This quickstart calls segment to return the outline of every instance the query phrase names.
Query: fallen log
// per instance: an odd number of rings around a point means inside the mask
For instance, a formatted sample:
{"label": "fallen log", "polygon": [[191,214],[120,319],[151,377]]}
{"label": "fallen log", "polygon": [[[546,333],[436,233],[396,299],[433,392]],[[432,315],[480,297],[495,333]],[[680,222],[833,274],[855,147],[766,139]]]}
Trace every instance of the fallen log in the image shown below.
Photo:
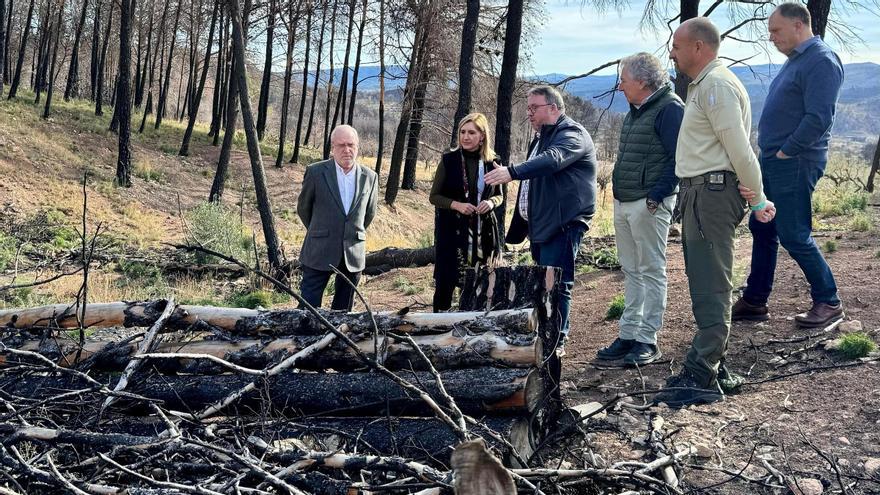
{"label": "fallen log", "polygon": [[379,275],[395,268],[427,266],[434,263],[436,258],[434,246],[424,248],[408,249],[389,247],[366,255],[364,274],[372,276]]}
{"label": "fallen log", "polygon": [[[289,415],[333,414],[341,416],[370,414],[417,415],[432,413],[419,397],[406,391],[386,377],[373,373],[283,373],[265,378],[243,375],[184,376],[152,375],[129,384],[130,391],[148,399],[163,402],[166,408],[181,411],[200,410],[226,397],[230,391],[239,389],[256,379],[264,382],[254,391],[246,394],[232,407],[244,413],[272,411]],[[465,413],[479,415],[487,413],[500,414],[528,414],[541,405],[544,394],[544,383],[536,369],[473,368],[440,372],[446,390]],[[65,376],[23,376],[0,382],[5,393],[34,400],[56,396],[61,391],[89,388],[82,380]],[[428,372],[400,371],[398,376],[423,388],[436,400],[441,397],[434,377]],[[119,377],[98,378],[112,389]],[[134,404],[135,411],[144,411],[144,404]]]}
{"label": "fallen log", "polygon": [[[316,317],[306,310],[288,309],[274,311],[204,306],[178,305],[165,326],[169,330],[219,331],[241,336],[322,335],[327,331]],[[491,331],[510,333],[534,333],[536,326],[528,309],[506,311],[443,313],[411,313],[401,316],[394,313],[378,313],[374,315],[380,332],[419,333],[440,333],[455,329],[470,333],[481,333]],[[83,327],[150,327],[166,307],[164,299],[156,301],[133,302],[92,303],[87,306]],[[78,328],[76,306],[58,304],[34,308],[0,310],[0,327],[23,329],[37,327]],[[350,313],[319,310],[335,327],[345,323],[354,334],[374,331],[369,313]]]}
{"label": "fallen log", "polygon": [[[297,352],[319,340],[321,336],[301,336],[290,338],[266,339],[246,339],[233,341],[201,340],[161,343],[150,355],[149,366],[161,373],[196,374],[215,374],[229,372],[228,368],[216,362],[191,356],[197,354],[209,355],[239,366],[256,370],[261,370]],[[541,366],[542,358],[542,342],[533,336],[496,334],[492,332],[472,335],[450,331],[445,333],[432,335],[415,335],[413,339],[435,368],[442,370],[486,366],[524,368]],[[64,367],[87,363],[87,368],[96,372],[123,371],[136,350],[136,343],[119,344],[88,340],[80,351],[79,341],[62,334],[50,339],[5,339],[4,344],[13,348],[37,352]],[[361,335],[356,344],[363,353],[373,358],[375,349],[379,349],[379,361],[391,370],[406,369],[426,370],[427,366],[412,346],[392,336],[379,336],[376,346],[371,335]],[[357,358],[354,351],[342,342],[338,342],[298,364],[296,368],[308,370],[324,370],[351,371],[364,368],[365,364]],[[21,362],[18,357],[0,353],[0,368]],[[166,358],[157,357],[168,353]]]}

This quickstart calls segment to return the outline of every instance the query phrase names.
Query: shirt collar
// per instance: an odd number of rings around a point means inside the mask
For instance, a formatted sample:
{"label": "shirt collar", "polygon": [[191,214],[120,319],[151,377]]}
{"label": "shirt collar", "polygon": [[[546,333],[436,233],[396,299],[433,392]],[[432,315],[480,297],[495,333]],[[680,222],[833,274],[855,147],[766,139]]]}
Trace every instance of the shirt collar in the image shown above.
{"label": "shirt collar", "polygon": [[635,105],[636,104],[632,105],[637,109],[639,109],[647,103],[665,87],[662,84],[659,88],[642,100],[639,104]]}
{"label": "shirt collar", "polygon": [[788,56],[791,58],[795,57],[803,53],[808,49],[820,41],[822,37],[815,35],[810,38],[804,41],[794,48],[793,52]]}
{"label": "shirt collar", "polygon": [[722,65],[722,61],[716,58],[709,62],[698,75],[688,86],[695,86],[699,84],[708,74],[708,73]]}
{"label": "shirt collar", "polygon": [[351,174],[355,173],[357,169],[357,163],[355,163],[349,171],[347,174],[342,167],[334,160],[334,163],[336,167],[337,173],[342,174],[342,175],[347,177],[351,176]]}

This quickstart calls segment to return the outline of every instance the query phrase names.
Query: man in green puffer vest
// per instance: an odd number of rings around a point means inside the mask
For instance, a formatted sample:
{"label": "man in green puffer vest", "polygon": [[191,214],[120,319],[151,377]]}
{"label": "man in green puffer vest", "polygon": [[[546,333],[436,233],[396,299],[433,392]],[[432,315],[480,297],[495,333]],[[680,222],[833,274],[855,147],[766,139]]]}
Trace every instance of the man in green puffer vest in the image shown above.
{"label": "man in green puffer vest", "polygon": [[621,60],[619,90],[623,92],[631,106],[621,129],[618,157],[613,170],[614,220],[617,250],[624,277],[625,295],[625,308],[619,323],[619,335],[609,346],[599,350],[596,357],[607,360],[621,360],[630,365],[646,365],[662,357],[657,342],[657,334],[661,327],[666,304],[667,281],[666,270],[666,247],[678,181],[675,175],[676,144],[684,112],[684,104],[672,89],[667,72],[658,58],[648,53],[639,53]]}

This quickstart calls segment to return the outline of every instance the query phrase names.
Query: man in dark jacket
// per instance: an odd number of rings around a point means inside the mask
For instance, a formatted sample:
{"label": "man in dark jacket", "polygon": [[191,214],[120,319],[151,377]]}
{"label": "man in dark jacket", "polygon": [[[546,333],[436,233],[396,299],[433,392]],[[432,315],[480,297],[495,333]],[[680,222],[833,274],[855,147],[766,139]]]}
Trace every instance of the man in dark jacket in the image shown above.
{"label": "man in dark jacket", "polygon": [[625,307],[619,323],[619,336],[608,346],[598,351],[598,359],[614,360],[623,359],[627,365],[646,365],[662,357],[656,338],[662,324],[667,292],[666,257],[667,240],[678,180],[675,174],[675,157],[677,140],[684,112],[684,104],[671,87],[667,70],[656,56],[643,52],[624,58],[621,62],[619,89],[631,105],[620,133],[619,151],[612,175],[614,202],[614,221],[617,250],[624,277]]}
{"label": "man in dark jacket", "polygon": [[588,228],[595,210],[596,178],[597,163],[592,139],[583,126],[566,116],[563,99],[557,89],[547,86],[539,86],[530,90],[527,99],[527,110],[530,123],[537,134],[530,145],[528,159],[523,163],[509,167],[499,167],[486,175],[485,180],[488,185],[503,184],[515,179],[521,181],[517,203],[506,239],[507,243],[521,243],[528,234],[533,259],[536,264],[562,268],[562,279],[558,308],[561,334],[564,342],[568,335],[571,292],[574,285],[575,260],[582,237]]}

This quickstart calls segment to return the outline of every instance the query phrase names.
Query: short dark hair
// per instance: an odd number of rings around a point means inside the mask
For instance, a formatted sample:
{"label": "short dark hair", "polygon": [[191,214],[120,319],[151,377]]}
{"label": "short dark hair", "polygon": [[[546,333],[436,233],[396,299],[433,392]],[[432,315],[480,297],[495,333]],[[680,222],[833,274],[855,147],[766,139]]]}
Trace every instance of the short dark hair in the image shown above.
{"label": "short dark hair", "polygon": [[811,16],[809,11],[802,3],[788,2],[780,4],[776,9],[776,12],[783,17],[793,20],[799,20],[807,26],[811,26]]}

